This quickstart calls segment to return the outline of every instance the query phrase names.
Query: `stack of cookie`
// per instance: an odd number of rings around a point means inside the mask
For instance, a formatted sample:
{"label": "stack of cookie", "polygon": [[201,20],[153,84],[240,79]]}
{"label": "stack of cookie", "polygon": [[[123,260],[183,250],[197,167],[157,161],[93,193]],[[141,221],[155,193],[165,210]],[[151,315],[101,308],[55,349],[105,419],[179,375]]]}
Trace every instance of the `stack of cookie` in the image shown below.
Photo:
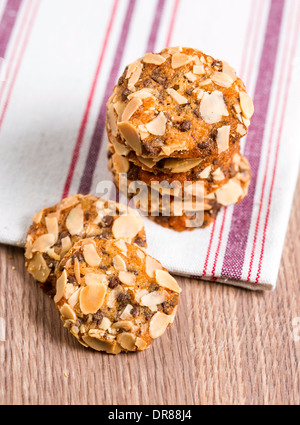
{"label": "stack of cookie", "polygon": [[65,199],[55,206],[43,209],[33,217],[33,223],[27,235],[25,250],[26,266],[29,272],[53,299],[60,312],[63,323],[82,345],[101,351],[114,354],[124,351],[140,351],[146,349],[156,337],[161,336],[174,319],[181,290],[176,281],[159,262],[145,252],[146,240],[143,221],[137,212],[123,205],[89,195],[76,195]]}
{"label": "stack of cookie", "polygon": [[177,47],[164,49],[158,54],[148,53],[128,66],[120,78],[107,104],[107,116],[106,125],[109,142],[108,153],[110,169],[117,187],[129,197],[133,197],[135,204],[150,218],[162,225],[179,231],[207,226],[216,216],[221,207],[240,202],[247,194],[251,176],[249,162],[240,154],[240,140],[246,133],[254,110],[252,101],[246,92],[244,84],[237,76],[233,68],[224,61],[216,60],[198,50]]}

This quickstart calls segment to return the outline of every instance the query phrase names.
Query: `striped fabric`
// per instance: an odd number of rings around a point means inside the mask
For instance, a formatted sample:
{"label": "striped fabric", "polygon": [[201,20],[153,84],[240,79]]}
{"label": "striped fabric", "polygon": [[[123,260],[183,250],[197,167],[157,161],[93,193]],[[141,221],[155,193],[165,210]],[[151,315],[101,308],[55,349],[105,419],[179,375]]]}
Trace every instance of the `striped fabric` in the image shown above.
{"label": "striped fabric", "polygon": [[299,42],[300,2],[296,0],[214,0],[207,1],[185,0],[0,0],[0,75],[5,74],[5,81],[0,82],[0,243],[21,244],[33,213],[38,209],[58,202],[62,197],[76,193],[107,194],[113,198],[116,194],[107,170],[105,122],[106,102],[118,78],[125,66],[147,51],[158,51],[169,44],[195,47],[217,58],[224,59],[233,65],[245,83],[248,91],[254,100],[255,111],[247,137],[242,142],[242,151],[251,163],[252,179],[248,196],[237,206],[224,208],[212,226],[190,232],[179,233],[163,228],[145,219],[150,254],[154,254],[172,273],[228,283],[253,289],[273,289],[276,285],[278,269],[298,172],[300,149],[296,125],[300,117],[300,47]]}

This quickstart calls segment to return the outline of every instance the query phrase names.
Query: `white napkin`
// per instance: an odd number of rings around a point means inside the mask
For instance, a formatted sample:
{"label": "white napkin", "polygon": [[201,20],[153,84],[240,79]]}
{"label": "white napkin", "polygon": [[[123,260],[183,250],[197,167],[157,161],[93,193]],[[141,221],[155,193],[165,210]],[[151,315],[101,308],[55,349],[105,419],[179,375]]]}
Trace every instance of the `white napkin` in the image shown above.
{"label": "white napkin", "polygon": [[240,204],[222,210],[214,224],[207,228],[178,233],[161,227],[145,218],[150,253],[161,261],[172,273],[223,282],[254,289],[274,289],[298,171],[300,148],[298,137],[300,82],[299,25],[300,2],[296,0],[212,0],[205,2],[194,0],[102,0],[7,0],[0,3],[0,73],[5,68],[5,81],[0,83],[0,242],[10,244],[22,244],[33,214],[39,209],[57,203],[63,195],[81,192],[97,194],[97,185],[112,178],[107,170],[106,148],[107,142],[104,126],[106,101],[125,66],[148,51],[159,51],[167,45],[191,46],[231,63],[245,82],[248,91],[254,100],[255,110],[246,140],[242,141],[242,150],[250,162],[252,169],[252,181],[248,195]]}

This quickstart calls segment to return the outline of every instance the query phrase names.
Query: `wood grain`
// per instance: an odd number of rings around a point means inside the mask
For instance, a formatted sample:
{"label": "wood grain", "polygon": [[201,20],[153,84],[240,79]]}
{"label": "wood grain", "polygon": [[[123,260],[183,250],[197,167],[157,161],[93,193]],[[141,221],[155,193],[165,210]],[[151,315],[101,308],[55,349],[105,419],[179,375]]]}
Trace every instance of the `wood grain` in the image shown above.
{"label": "wood grain", "polygon": [[299,278],[300,270],[300,180],[292,211],[276,290],[271,293],[258,293],[214,283],[179,278],[183,290],[179,311],[174,325],[146,351],[138,354],[125,354],[114,357],[85,349],[63,328],[52,300],[45,295],[28,275],[24,267],[23,250],[4,246],[0,247],[0,317],[6,321],[6,341],[0,341],[0,404],[213,404],[300,404],[300,341],[296,342],[292,337],[292,319],[300,316]]}

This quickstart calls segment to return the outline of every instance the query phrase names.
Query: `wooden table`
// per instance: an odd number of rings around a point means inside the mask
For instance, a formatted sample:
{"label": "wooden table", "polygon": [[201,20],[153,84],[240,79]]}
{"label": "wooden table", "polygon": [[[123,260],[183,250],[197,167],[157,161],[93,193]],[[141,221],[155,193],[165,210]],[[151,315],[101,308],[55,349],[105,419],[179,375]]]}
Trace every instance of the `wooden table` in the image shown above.
{"label": "wooden table", "polygon": [[[225,404],[300,404],[300,325],[298,334],[293,326],[293,318],[300,317],[300,183],[299,179],[280,269],[277,288],[274,292],[258,293],[214,283],[179,278],[183,290],[179,312],[174,325],[145,352],[115,356],[105,355],[85,349],[63,328],[53,301],[44,294],[29,276],[24,268],[23,249],[0,246],[0,325],[6,324],[5,341],[0,341],[0,404]],[[0,339],[4,339],[3,326],[0,330]]]}

